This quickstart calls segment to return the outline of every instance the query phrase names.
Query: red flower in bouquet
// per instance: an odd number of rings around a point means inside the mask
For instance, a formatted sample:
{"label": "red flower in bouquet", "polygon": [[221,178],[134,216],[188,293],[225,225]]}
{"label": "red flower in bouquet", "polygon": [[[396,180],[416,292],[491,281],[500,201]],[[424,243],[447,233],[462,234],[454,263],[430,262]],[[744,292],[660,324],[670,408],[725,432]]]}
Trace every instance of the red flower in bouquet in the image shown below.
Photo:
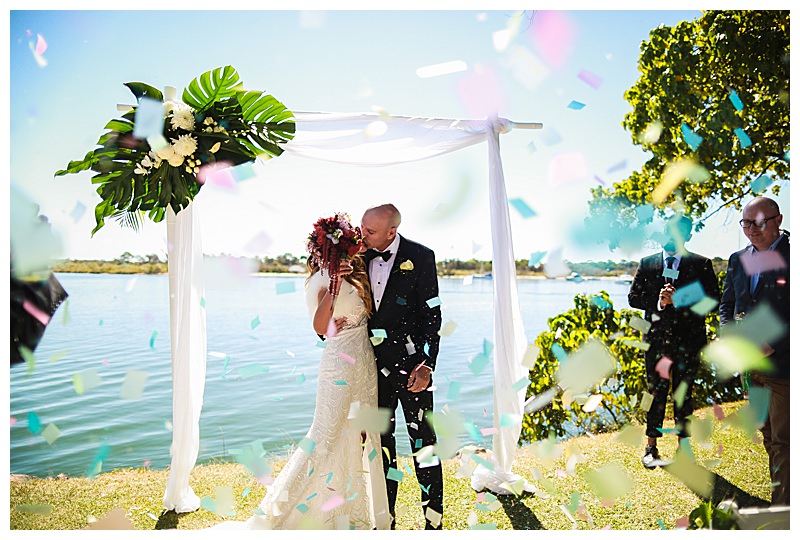
{"label": "red flower in bouquet", "polygon": [[331,279],[329,291],[335,297],[339,276],[339,267],[341,262],[351,259],[361,250],[363,240],[360,228],[352,225],[347,214],[339,212],[333,216],[325,218],[321,218],[314,223],[313,230],[309,235],[307,249],[313,261],[323,270],[327,271]]}

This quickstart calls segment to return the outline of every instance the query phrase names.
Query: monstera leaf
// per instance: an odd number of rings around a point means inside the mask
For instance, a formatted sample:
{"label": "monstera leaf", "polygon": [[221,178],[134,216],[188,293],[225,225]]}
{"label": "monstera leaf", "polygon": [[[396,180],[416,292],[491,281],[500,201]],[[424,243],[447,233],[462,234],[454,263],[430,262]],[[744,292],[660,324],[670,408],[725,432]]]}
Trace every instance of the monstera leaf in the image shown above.
{"label": "monstera leaf", "polygon": [[213,103],[223,98],[235,96],[241,85],[238,74],[232,66],[226,66],[205,73],[193,80],[185,89],[182,96],[183,102],[198,111],[204,111]]}

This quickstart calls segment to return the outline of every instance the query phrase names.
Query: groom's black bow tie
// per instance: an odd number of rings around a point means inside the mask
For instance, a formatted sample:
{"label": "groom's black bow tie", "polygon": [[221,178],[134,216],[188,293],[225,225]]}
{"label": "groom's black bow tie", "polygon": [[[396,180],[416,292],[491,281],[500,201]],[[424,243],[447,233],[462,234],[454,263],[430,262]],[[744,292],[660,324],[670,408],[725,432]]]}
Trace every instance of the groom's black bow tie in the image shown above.
{"label": "groom's black bow tie", "polygon": [[367,263],[371,262],[374,258],[380,256],[386,263],[391,258],[392,252],[387,250],[382,252],[374,249],[368,249],[365,255]]}

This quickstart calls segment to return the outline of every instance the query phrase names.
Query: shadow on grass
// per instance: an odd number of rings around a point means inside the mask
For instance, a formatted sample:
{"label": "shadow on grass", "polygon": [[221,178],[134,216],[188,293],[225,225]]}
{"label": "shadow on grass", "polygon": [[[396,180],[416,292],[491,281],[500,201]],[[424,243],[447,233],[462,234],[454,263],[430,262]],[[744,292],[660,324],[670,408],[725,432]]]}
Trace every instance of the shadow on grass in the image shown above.
{"label": "shadow on grass", "polygon": [[[723,477],[713,472],[713,489],[710,501],[714,507],[724,500],[731,500],[735,501],[739,508],[760,507],[770,507],[770,502],[752,495],[733,484]],[[703,497],[704,502],[710,499]]]}
{"label": "shadow on grass", "polygon": [[158,520],[155,525],[154,530],[166,529],[177,529],[179,520],[181,515],[177,513],[173,510],[168,510],[170,511],[165,511],[160,515]]}
{"label": "shadow on grass", "polygon": [[514,530],[545,530],[540,521],[528,506],[524,504],[523,500],[535,496],[526,492],[520,498],[512,495],[501,495],[497,497],[510,521]]}

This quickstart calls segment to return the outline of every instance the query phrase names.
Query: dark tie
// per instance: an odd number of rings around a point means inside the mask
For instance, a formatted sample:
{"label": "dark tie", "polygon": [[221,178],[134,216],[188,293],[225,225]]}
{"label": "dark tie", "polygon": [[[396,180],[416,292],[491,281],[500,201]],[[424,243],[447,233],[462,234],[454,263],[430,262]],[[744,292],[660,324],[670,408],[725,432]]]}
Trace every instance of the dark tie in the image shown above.
{"label": "dark tie", "polygon": [[[666,259],[667,267],[671,270],[673,269],[673,265],[676,259],[676,258],[672,256],[668,256]],[[673,283],[674,279],[668,276],[667,281],[669,283]]]}
{"label": "dark tie", "polygon": [[366,261],[367,263],[371,262],[374,258],[380,256],[386,263],[391,258],[392,252],[388,250],[383,252],[373,249],[369,249],[365,255]]}

